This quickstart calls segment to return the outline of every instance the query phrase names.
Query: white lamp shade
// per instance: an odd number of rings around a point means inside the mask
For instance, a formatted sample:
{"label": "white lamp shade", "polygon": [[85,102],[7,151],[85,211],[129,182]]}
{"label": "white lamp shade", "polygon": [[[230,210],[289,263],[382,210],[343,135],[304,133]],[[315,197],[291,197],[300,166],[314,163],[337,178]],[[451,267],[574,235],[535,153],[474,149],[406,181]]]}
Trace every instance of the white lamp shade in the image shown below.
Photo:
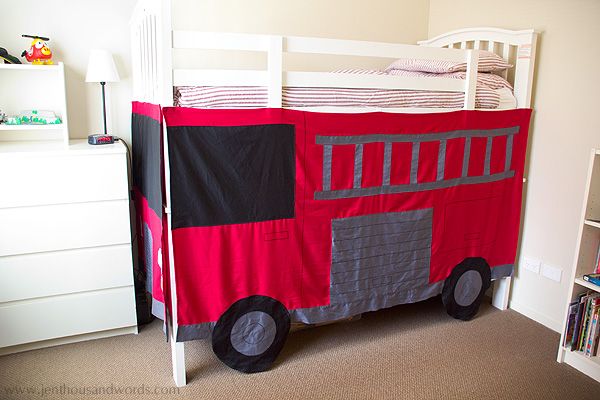
{"label": "white lamp shade", "polygon": [[86,82],[118,82],[120,79],[111,53],[105,50],[93,49],[90,52],[86,76]]}

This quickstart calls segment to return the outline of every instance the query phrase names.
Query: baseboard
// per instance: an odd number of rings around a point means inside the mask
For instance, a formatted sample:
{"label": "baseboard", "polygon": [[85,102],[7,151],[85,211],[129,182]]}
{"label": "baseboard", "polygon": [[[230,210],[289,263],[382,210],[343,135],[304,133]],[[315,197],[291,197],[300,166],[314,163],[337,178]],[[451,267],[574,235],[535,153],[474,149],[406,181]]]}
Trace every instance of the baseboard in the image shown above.
{"label": "baseboard", "polygon": [[525,305],[512,301],[509,302],[509,308],[537,322],[558,333],[561,333],[562,329],[562,322],[550,318],[545,315],[538,312]]}
{"label": "baseboard", "polygon": [[21,352],[39,349],[54,346],[90,340],[97,339],[126,334],[137,334],[138,332],[137,326],[130,327],[118,328],[108,330],[70,336],[28,343],[0,348],[0,356]]}

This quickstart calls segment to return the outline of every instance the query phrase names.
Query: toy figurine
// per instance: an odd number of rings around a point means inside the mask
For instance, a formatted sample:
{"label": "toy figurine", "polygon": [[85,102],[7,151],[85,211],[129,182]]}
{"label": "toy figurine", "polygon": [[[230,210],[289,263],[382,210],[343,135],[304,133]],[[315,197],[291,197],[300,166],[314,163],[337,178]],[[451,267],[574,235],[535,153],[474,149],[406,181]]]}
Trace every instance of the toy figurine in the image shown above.
{"label": "toy figurine", "polygon": [[22,37],[32,38],[31,47],[27,50],[23,51],[20,57],[25,57],[27,61],[33,64],[38,65],[53,65],[52,57],[52,53],[50,49],[45,43],[51,39],[45,37],[30,35],[22,35]]}

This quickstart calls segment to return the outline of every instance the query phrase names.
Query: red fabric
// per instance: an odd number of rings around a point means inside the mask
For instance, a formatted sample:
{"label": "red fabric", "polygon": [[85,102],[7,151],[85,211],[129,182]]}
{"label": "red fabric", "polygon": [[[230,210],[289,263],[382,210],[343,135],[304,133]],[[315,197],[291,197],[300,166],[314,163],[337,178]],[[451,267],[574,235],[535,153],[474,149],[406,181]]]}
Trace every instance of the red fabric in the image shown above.
{"label": "red fabric", "polygon": [[[331,256],[331,219],[381,213],[433,208],[433,232],[431,254],[430,283],[444,280],[455,266],[467,257],[484,257],[491,267],[514,263],[518,241],[524,160],[531,109],[489,112],[473,111],[427,114],[393,114],[383,113],[349,114],[315,113],[277,109],[243,110],[205,110],[178,108],[164,108],[164,115],[168,126],[223,126],[269,124],[294,124],[296,129],[296,147],[295,218],[291,219],[221,226],[182,228],[172,231],[177,290],[178,324],[194,324],[216,320],[236,300],[255,294],[272,296],[290,309],[327,305],[329,301],[329,283]],[[449,131],[504,128],[520,125],[520,133],[514,136],[511,170],[515,171],[514,177],[491,183],[472,184],[411,193],[391,194],[332,200],[314,200],[314,194],[322,189],[323,146],[315,144],[315,136],[336,136],[382,134],[432,134]],[[331,179],[331,189],[352,188],[354,153],[353,146],[334,146]],[[383,148],[382,144],[364,145],[362,187],[377,186],[381,183]],[[438,143],[422,143],[421,148],[418,175],[419,182],[436,181]],[[461,176],[464,139],[448,141],[445,169],[445,179]],[[410,171],[397,157],[410,161],[410,145],[394,144],[391,184],[408,183]],[[482,175],[485,157],[485,139],[473,138],[471,144],[469,175]],[[506,139],[494,138],[490,171],[504,171]]]}
{"label": "red fabric", "polygon": [[132,102],[132,113],[137,114],[144,115],[148,117],[152,118],[162,124],[162,110],[160,105],[150,103],[138,102]]}

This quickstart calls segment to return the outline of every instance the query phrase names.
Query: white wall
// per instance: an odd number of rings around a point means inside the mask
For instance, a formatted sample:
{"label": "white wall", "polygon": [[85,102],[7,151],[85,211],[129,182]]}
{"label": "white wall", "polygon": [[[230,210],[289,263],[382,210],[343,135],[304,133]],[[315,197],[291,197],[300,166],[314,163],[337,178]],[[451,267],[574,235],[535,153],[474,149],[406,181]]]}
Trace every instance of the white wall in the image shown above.
{"label": "white wall", "polygon": [[[173,15],[174,29],[181,30],[289,35],[404,43],[412,44],[427,37],[428,0],[326,0],[303,0],[299,1],[263,0],[244,1],[234,0],[174,0],[175,5]],[[174,54],[174,65],[178,68],[232,68],[261,69],[266,67],[266,56],[260,56],[256,53],[178,50]],[[284,68],[308,70],[323,70],[327,71],[352,65],[357,68],[383,68],[391,62],[386,59],[378,60],[350,57],[293,54],[284,57]]]}
{"label": "white wall", "polygon": [[113,53],[121,81],[117,83],[110,83],[106,85],[109,130],[114,134],[128,139],[130,135],[131,93],[131,77],[128,22],[136,0],[97,0],[91,1],[61,0],[43,1],[37,0],[0,0],[0,46],[6,48],[12,55],[19,56],[23,50],[29,47],[31,39],[22,38],[21,34],[37,34],[51,38],[48,43],[54,54],[54,60],[65,62],[70,134],[72,138],[83,138],[92,133],[103,133],[101,91],[99,83],[85,83],[85,76],[90,48],[105,48]]}
{"label": "white wall", "polygon": [[[473,26],[496,26],[513,29],[535,28],[540,31],[533,103],[534,113],[529,150],[525,207],[519,262],[511,298],[511,307],[557,331],[561,329],[565,304],[569,295],[569,281],[572,269],[590,148],[600,146],[600,120],[598,116],[600,81],[596,76],[600,57],[598,42],[600,35],[600,0],[505,0],[501,1],[479,0],[430,0],[429,35],[436,35],[449,30]],[[563,269],[562,282],[557,283],[523,269],[523,257],[532,257]]]}

